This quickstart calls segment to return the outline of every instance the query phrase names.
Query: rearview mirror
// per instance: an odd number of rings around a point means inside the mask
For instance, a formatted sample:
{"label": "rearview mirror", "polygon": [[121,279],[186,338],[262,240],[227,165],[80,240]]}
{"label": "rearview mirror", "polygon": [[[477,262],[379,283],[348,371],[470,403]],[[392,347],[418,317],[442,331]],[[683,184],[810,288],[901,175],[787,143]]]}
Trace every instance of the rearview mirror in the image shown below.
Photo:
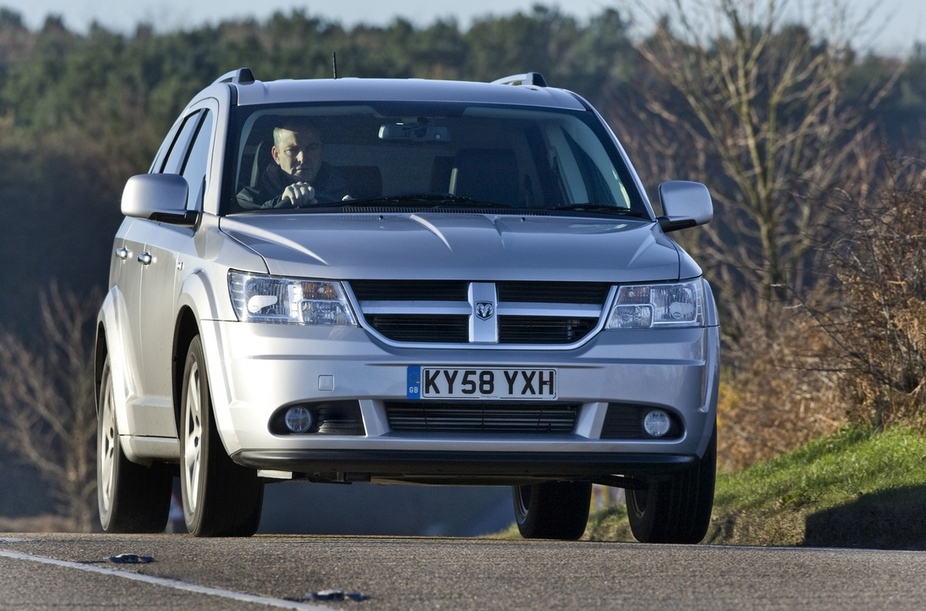
{"label": "rearview mirror", "polygon": [[406,141],[420,143],[430,142],[441,143],[452,141],[448,127],[428,125],[427,119],[414,123],[398,122],[381,125],[379,132],[379,139],[389,141]]}

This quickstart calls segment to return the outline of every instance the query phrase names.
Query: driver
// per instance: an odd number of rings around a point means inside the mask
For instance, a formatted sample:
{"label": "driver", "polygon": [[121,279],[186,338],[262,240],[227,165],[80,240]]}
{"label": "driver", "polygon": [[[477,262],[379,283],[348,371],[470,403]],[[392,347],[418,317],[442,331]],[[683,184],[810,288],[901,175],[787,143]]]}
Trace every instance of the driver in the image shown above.
{"label": "driver", "polygon": [[341,201],[349,197],[345,180],[334,167],[322,160],[323,146],[319,130],[312,124],[292,121],[276,127],[273,132],[272,161],[266,169],[256,187],[245,187],[237,195],[237,203],[244,209],[257,209],[297,207]]}

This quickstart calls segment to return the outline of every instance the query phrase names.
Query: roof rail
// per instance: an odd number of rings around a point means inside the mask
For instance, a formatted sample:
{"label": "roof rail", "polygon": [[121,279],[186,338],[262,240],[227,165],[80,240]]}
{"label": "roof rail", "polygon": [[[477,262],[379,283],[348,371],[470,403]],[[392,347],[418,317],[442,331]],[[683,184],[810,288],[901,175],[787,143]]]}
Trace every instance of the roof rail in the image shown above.
{"label": "roof rail", "polygon": [[213,84],[225,83],[248,84],[254,83],[256,80],[250,68],[246,67],[242,67],[226,73],[218,78]]}
{"label": "roof rail", "polygon": [[538,72],[527,72],[527,73],[512,75],[493,81],[493,84],[514,85],[512,86],[532,85],[538,87],[547,87],[547,84],[543,76]]}

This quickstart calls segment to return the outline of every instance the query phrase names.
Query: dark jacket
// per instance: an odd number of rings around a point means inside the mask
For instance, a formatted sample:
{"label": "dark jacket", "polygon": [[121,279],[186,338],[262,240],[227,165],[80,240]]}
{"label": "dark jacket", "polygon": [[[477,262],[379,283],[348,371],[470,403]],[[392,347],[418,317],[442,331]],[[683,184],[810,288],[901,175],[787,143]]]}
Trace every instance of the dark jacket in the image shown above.
{"label": "dark jacket", "polygon": [[[275,163],[270,163],[266,169],[256,187],[245,187],[236,196],[237,202],[240,207],[246,209],[260,209],[292,207],[291,201],[282,199],[282,192],[288,186],[301,180],[285,172]],[[315,180],[310,183],[315,190],[315,199],[317,203],[322,204],[342,201],[348,194],[346,181],[334,167],[323,161]]]}

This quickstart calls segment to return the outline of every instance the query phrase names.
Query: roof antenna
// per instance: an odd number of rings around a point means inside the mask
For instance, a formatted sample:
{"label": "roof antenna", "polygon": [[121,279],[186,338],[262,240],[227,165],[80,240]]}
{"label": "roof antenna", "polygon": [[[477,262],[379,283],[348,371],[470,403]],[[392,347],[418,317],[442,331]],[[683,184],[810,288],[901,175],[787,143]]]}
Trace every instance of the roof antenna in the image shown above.
{"label": "roof antenna", "polygon": [[332,52],[332,60],[333,78],[336,79],[338,78],[337,69],[337,65],[336,52]]}

